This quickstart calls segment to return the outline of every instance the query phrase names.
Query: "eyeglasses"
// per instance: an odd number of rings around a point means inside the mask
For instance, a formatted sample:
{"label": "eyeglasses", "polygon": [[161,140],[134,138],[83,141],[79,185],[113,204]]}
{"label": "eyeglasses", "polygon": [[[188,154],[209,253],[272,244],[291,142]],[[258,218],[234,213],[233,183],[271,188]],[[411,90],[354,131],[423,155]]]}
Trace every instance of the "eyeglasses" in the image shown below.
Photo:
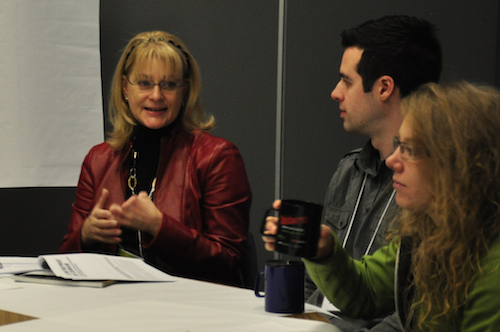
{"label": "eyeglasses", "polygon": [[422,153],[427,154],[425,155],[429,156],[429,152],[424,148],[416,148],[410,144],[405,142],[401,142],[398,137],[394,137],[393,142],[393,152],[395,152],[398,148],[399,147],[401,155],[402,160],[413,160],[417,159],[422,156]]}
{"label": "eyeglasses", "polygon": [[130,82],[130,81],[127,76],[127,79],[128,83],[132,85],[137,86],[140,90],[145,92],[150,91],[157,85],[159,86],[162,91],[173,91],[178,88],[184,85],[182,84],[184,83],[177,81],[178,82],[168,81],[164,81],[159,83],[155,83],[150,81],[144,80],[140,80],[134,83]]}

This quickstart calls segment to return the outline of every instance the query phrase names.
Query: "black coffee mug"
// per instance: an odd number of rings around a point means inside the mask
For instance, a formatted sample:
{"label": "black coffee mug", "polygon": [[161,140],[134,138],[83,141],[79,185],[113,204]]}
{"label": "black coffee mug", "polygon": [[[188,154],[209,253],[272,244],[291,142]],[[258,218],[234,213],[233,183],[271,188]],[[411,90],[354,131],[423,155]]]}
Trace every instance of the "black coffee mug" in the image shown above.
{"label": "black coffee mug", "polygon": [[299,257],[306,257],[310,258],[316,256],[318,243],[320,234],[321,220],[323,206],[318,204],[310,203],[298,200],[282,200],[281,207],[278,211],[279,215],[278,229],[276,235],[264,234],[265,229],[266,217],[272,212],[273,208],[267,210],[261,228],[261,233],[266,236],[276,237],[275,251],[284,254]]}
{"label": "black coffee mug", "polygon": [[[265,270],[257,274],[255,284],[255,295],[258,297],[265,297],[265,309],[267,312],[280,313],[302,313],[304,310],[304,274],[305,268],[303,263],[299,261],[272,260],[265,263]],[[263,274],[265,277],[264,290],[264,294],[261,294],[259,289],[260,283],[260,279]]]}

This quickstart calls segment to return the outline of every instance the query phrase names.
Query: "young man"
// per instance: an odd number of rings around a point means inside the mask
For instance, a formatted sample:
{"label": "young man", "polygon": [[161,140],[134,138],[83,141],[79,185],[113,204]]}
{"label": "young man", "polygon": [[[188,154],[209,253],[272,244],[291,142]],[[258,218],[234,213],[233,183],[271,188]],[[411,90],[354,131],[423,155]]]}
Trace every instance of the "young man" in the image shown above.
{"label": "young man", "polygon": [[[425,82],[438,82],[441,70],[441,47],[434,26],[425,20],[407,16],[388,16],[375,20],[370,20],[356,27],[342,32],[342,45],[345,49],[340,66],[340,80],[330,96],[339,103],[340,113],[345,131],[366,136],[369,140],[364,147],[350,152],[341,160],[329,185],[324,205],[324,223],[335,231],[347,252],[356,260],[367,254],[371,254],[384,243],[386,232],[393,218],[396,207],[392,185],[393,171],[386,166],[384,160],[393,152],[393,139],[397,134],[403,118],[400,112],[400,101]],[[368,328],[376,324],[372,331],[395,331],[399,329],[397,323],[390,318],[384,323],[348,320],[347,316],[343,321],[336,320],[332,322],[345,332]],[[309,278],[306,278],[306,301],[321,306],[324,298]],[[264,237],[267,250],[274,250],[274,245],[271,239]],[[268,229],[271,233],[273,227],[268,221]]]}
{"label": "young man", "polygon": [[344,129],[352,133],[367,136],[369,140],[364,148],[352,151],[342,159],[330,183],[325,203],[325,222],[334,227],[352,257],[358,259],[363,255],[374,252],[382,243],[395,206],[393,197],[392,182],[392,171],[385,165],[384,160],[393,150],[393,139],[397,134],[402,121],[400,110],[401,100],[424,83],[439,81],[441,69],[441,47],[436,35],[435,27],[428,22],[414,17],[402,16],[387,16],[380,19],[368,21],[353,29],[345,30],[342,34],[342,45],[345,49],[340,67],[340,80],[330,96],[339,103],[340,115],[344,122]]}

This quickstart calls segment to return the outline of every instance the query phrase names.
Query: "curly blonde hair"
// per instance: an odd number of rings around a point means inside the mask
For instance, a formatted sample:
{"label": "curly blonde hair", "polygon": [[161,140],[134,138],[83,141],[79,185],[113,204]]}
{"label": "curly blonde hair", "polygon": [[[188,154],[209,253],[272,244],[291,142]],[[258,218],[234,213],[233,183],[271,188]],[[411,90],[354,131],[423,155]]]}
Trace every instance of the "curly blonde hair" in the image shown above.
{"label": "curly blonde hair", "polygon": [[122,83],[123,77],[128,75],[134,67],[149,59],[154,58],[165,62],[172,73],[178,73],[179,77],[183,77],[184,83],[187,87],[183,102],[183,107],[180,114],[183,128],[188,132],[197,129],[208,131],[214,127],[214,117],[206,115],[202,109],[200,99],[201,80],[198,65],[181,40],[174,35],[161,31],[150,31],[141,33],[132,38],[124,50],[116,67],[112,81],[109,105],[109,114],[113,129],[107,141],[112,148],[117,150],[123,147],[130,139],[134,127],[137,123],[132,114],[122,92]]}
{"label": "curly blonde hair", "polygon": [[500,234],[500,92],[492,87],[461,82],[448,85],[427,84],[403,101],[402,110],[411,125],[416,143],[426,148],[429,153],[430,166],[433,172],[432,182],[433,196],[429,212],[419,214],[408,211],[402,212],[399,230],[400,236],[411,236],[414,240],[412,271],[414,278],[412,284],[415,288],[415,299],[412,311],[418,314],[418,325],[422,326],[424,321],[435,327],[441,319],[447,319],[465,303],[469,289],[475,278],[481,271],[479,264],[480,257],[487,252],[490,245]]}

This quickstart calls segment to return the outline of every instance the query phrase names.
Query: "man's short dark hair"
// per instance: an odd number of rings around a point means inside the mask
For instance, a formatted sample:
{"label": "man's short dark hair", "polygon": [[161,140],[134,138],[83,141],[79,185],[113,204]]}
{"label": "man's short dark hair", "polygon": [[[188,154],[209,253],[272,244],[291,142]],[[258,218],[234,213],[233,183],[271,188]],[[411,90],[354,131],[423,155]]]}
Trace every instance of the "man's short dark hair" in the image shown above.
{"label": "man's short dark hair", "polygon": [[359,63],[357,70],[363,80],[364,92],[370,92],[375,81],[383,75],[388,75],[392,77],[400,91],[401,97],[405,97],[423,84],[429,82],[437,82],[440,76],[442,64],[441,46],[434,25],[425,20],[408,16],[398,15],[394,16],[385,16],[376,20],[370,20],[354,28],[345,30],[341,34],[343,47],[358,47],[364,51]]}

